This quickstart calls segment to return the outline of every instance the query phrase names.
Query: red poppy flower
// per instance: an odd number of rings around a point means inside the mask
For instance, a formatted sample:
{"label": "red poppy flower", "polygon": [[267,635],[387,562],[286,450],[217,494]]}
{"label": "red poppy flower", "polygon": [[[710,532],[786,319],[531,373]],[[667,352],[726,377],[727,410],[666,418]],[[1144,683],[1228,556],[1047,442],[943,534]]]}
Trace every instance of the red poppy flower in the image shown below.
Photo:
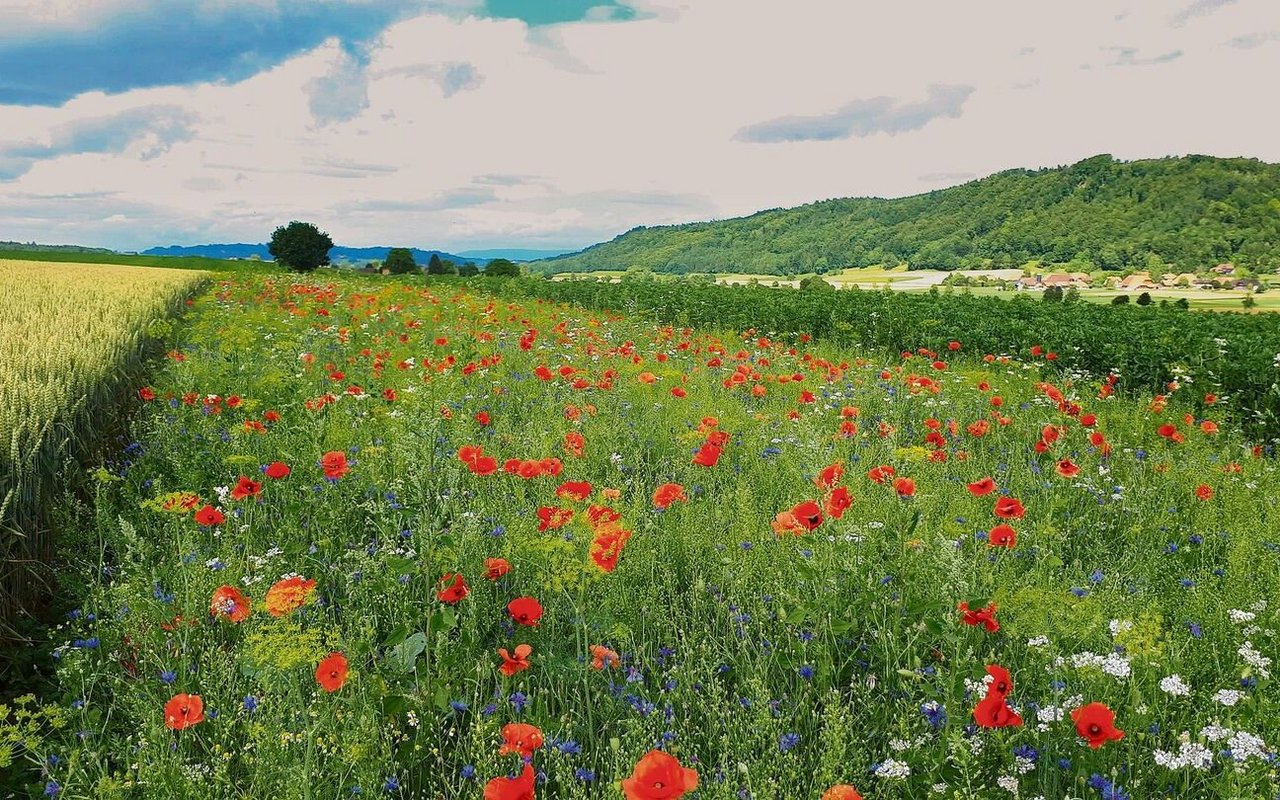
{"label": "red poppy flower", "polygon": [[1214,490],[1208,484],[1200,484],[1195,491],[1196,496],[1201,500],[1206,501],[1210,499],[1214,496]]}
{"label": "red poppy flower", "polygon": [[543,615],[543,609],[539,601],[534,598],[525,596],[514,599],[507,605],[507,611],[514,621],[522,625],[531,626],[536,626]]}
{"label": "red poppy flower", "polygon": [[148,402],[155,399],[156,395],[153,389],[147,385],[138,390],[138,394],[141,399]]}
{"label": "red poppy flower", "polygon": [[494,582],[511,571],[511,566],[509,562],[502,558],[487,558],[485,562],[486,572],[485,577]]}
{"label": "red poppy flower", "polygon": [[577,501],[585,500],[591,494],[592,488],[591,483],[584,481],[578,481],[576,482],[566,482],[560,485],[556,491],[556,496]]}
{"label": "red poppy flower", "polygon": [[312,579],[305,579],[296,575],[278,581],[268,589],[265,599],[265,604],[269,613],[276,617],[282,617],[299,608],[308,602],[315,590],[316,581]]}
{"label": "red poppy flower", "polygon": [[536,511],[539,521],[538,530],[543,531],[560,528],[572,521],[574,514],[573,510],[568,508],[541,507]]}
{"label": "red poppy flower", "polygon": [[491,419],[487,411],[482,411],[475,414],[474,418],[477,423],[482,426],[489,426]]}
{"label": "red poppy flower", "polygon": [[618,653],[607,647],[600,645],[591,645],[590,650],[592,661],[592,667],[597,670],[602,670],[607,667],[617,669],[620,665],[620,657]]}
{"label": "red poppy flower", "polygon": [[851,495],[846,487],[837,487],[826,499],[825,505],[827,514],[834,519],[838,519],[842,518],[844,511],[850,507],[853,501]]}
{"label": "red poppy flower", "polygon": [[332,480],[337,480],[343,477],[349,470],[345,453],[341,451],[329,451],[324,454],[321,459],[321,463],[326,478]]}
{"label": "red poppy flower", "polygon": [[1003,698],[1012,690],[1012,679],[1010,674],[1007,669],[999,665],[993,664],[988,664],[985,669],[988,675],[992,678],[991,682],[987,684],[987,695],[996,694]]}
{"label": "red poppy flower", "polygon": [[828,788],[822,795],[820,800],[863,800],[862,797],[855,788],[847,784],[839,784]]}
{"label": "red poppy flower", "polygon": [[330,693],[335,692],[342,688],[347,678],[348,672],[348,662],[345,656],[339,652],[335,652],[323,659],[316,668],[315,675],[316,681],[325,691]]}
{"label": "red poppy flower", "polygon": [[967,488],[971,495],[977,497],[989,494],[996,489],[996,485],[994,481],[991,477],[984,477],[975,482],[967,484]]}
{"label": "red poppy flower", "polygon": [[842,479],[844,472],[843,465],[838,462],[830,465],[821,470],[818,475],[814,478],[814,482],[818,489],[824,491],[830,490]]}
{"label": "red poppy flower", "polygon": [[516,645],[514,657],[510,654],[506,648],[500,648],[497,652],[503,659],[503,663],[498,669],[505,675],[510,677],[523,670],[527,669],[531,666],[528,660],[533,648],[527,644]]}
{"label": "red poppy flower", "polygon": [[168,728],[176,731],[180,731],[204,721],[202,696],[184,693],[173,696],[164,706],[165,723]]}
{"label": "red poppy flower", "polygon": [[629,777],[622,780],[621,784],[626,800],[674,800],[696,789],[698,785],[698,775],[695,770],[683,767],[676,758],[665,752],[658,750],[651,750],[639,759]]}
{"label": "red poppy flower", "polygon": [[623,548],[633,532],[624,529],[609,526],[603,528],[593,541],[590,552],[591,557],[598,567],[608,573],[613,572]]}
{"label": "red poppy flower", "polygon": [[1003,547],[1011,549],[1015,547],[1017,542],[1017,533],[1011,526],[1006,523],[1002,523],[993,527],[988,534],[988,547]]}
{"label": "red poppy flower", "polygon": [[687,502],[688,498],[685,494],[683,486],[676,483],[664,483],[655,489],[652,499],[654,507],[661,509],[666,509],[673,503],[677,501]]}
{"label": "red poppy flower", "polygon": [[996,517],[1003,519],[1022,519],[1025,513],[1025,509],[1022,503],[1018,499],[1011,497],[1000,497],[994,505],[993,512]]}
{"label": "red poppy flower", "polygon": [[962,602],[957,606],[962,615],[962,620],[965,624],[973,626],[982,625],[989,633],[999,632],[1000,626],[995,617],[995,613],[997,608],[994,602],[981,609],[971,610],[967,602]]}
{"label": "red poppy flower", "polygon": [[1020,727],[1024,721],[1007,705],[1004,696],[990,692],[974,709],[974,719],[979,726],[991,728],[1010,727]]}
{"label": "red poppy flower", "polygon": [[234,500],[241,500],[247,497],[257,496],[261,491],[262,483],[253,481],[245,476],[240,476],[237,485],[231,490],[231,498]]}
{"label": "red poppy flower", "polygon": [[457,573],[445,573],[438,582],[439,588],[436,593],[438,600],[451,605],[458,603],[469,594],[469,589],[463,576]]}
{"label": "red poppy flower", "polygon": [[1055,469],[1058,474],[1065,478],[1072,478],[1078,475],[1080,468],[1069,459],[1062,459],[1057,464]]}
{"label": "red poppy flower", "polygon": [[238,588],[228,585],[224,585],[215,590],[211,598],[210,611],[211,615],[224,617],[232,622],[238,623],[248,618],[251,612],[251,601]]}
{"label": "red poppy flower", "polygon": [[795,519],[808,531],[814,530],[822,524],[823,520],[822,511],[819,505],[814,501],[808,500],[800,503],[793,507],[790,512]]}
{"label": "red poppy flower", "polygon": [[291,472],[290,468],[285,462],[277,461],[270,464],[265,471],[266,476],[274,480],[282,479],[288,476]]}
{"label": "red poppy flower", "polygon": [[585,437],[580,433],[575,431],[571,431],[565,434],[564,441],[564,448],[565,452],[576,457],[583,457],[585,449]]}
{"label": "red poppy flower", "polygon": [[716,466],[722,453],[722,447],[708,440],[701,447],[694,457],[692,463],[701,466],[708,467],[712,467]]}
{"label": "red poppy flower", "polygon": [[895,468],[889,465],[880,465],[869,470],[867,474],[868,479],[878,484],[884,484],[888,479],[893,478],[896,474]]}
{"label": "red poppy flower", "polygon": [[504,777],[496,777],[487,782],[484,791],[483,800],[535,800],[535,773],[531,764],[525,764],[520,775],[514,778]]}
{"label": "red poppy flower", "polygon": [[1114,713],[1107,705],[1097,702],[1092,702],[1073,711],[1072,718],[1079,736],[1087,740],[1091,748],[1096,749],[1108,741],[1117,741],[1124,738],[1125,733],[1114,726]]}
{"label": "red poppy flower", "polygon": [[914,495],[915,491],[915,483],[913,479],[905,477],[900,477],[895,479],[893,485],[896,492],[900,497],[910,497]]}
{"label": "red poppy flower", "polygon": [[536,726],[524,723],[509,723],[503,727],[501,732],[503,743],[499,750],[499,755],[518,754],[522,757],[530,757],[537,750],[543,746],[544,740],[542,731]]}
{"label": "red poppy flower", "polygon": [[225,517],[221,511],[210,505],[205,505],[193,515],[196,523],[202,526],[209,527],[220,525],[225,521]]}

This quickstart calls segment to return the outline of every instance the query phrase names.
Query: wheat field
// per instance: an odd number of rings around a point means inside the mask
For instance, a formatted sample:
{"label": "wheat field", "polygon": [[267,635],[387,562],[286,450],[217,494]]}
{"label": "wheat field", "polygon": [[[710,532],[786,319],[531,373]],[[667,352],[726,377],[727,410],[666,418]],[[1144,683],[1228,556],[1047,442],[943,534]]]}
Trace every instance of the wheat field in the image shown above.
{"label": "wheat field", "polygon": [[67,459],[75,457],[94,431],[106,424],[114,396],[146,355],[148,343],[163,338],[169,325],[163,321],[207,276],[190,271],[93,264],[72,264],[0,259],[0,381],[0,620],[29,567],[47,554],[48,538],[42,534],[40,521],[48,487]]}

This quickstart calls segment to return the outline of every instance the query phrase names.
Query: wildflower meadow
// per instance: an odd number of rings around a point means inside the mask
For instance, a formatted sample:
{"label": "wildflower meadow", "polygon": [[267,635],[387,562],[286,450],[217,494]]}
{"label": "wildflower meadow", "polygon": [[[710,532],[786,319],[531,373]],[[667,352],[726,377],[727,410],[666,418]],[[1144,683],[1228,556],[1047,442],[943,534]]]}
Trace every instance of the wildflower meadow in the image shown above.
{"label": "wildflower meadow", "polygon": [[130,394],[130,424],[97,472],[93,502],[68,500],[77,545],[69,567],[82,598],[55,631],[56,694],[0,707],[0,760],[21,769],[23,791],[55,798],[758,798],[1273,798],[1279,790],[1280,702],[1274,680],[1280,591],[1280,482],[1273,459],[1229,422],[1213,386],[1173,384],[1139,397],[1115,391],[1124,375],[1065,375],[1046,359],[1054,340],[1008,352],[984,352],[962,339],[922,339],[902,354],[855,348],[803,333],[672,325],[647,316],[488,293],[480,281],[247,275],[217,278],[174,323],[168,353]]}

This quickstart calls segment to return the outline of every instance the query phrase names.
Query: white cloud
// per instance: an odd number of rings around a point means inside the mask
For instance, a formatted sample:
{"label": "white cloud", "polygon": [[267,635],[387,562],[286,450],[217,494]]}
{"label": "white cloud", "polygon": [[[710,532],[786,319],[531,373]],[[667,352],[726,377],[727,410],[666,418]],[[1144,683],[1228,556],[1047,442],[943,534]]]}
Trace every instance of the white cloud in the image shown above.
{"label": "white cloud", "polygon": [[[1273,108],[1259,100],[1253,80],[1280,70],[1280,44],[1256,32],[1280,31],[1280,5],[1270,0],[1236,0],[1176,20],[1170,15],[1194,5],[1135,0],[1119,18],[1110,0],[1057,4],[996,0],[979,12],[962,4],[775,3],[764,0],[634,0],[638,21],[586,21],[530,31],[521,22],[426,13],[395,24],[357,58],[332,41],[243,81],[80,95],[59,108],[5,107],[0,146],[49,141],[49,131],[148,108],[185,109],[167,137],[64,153],[27,154],[22,173],[0,182],[0,237],[131,247],[202,241],[261,241],[281,221],[312,218],[344,245],[408,244],[454,250],[493,245],[586,245],[638,225],[721,217],[838,196],[912,194],[1011,167],[1056,165],[1105,151],[1123,159],[1197,152],[1280,160]],[[735,133],[764,121],[814,115],[870,98],[885,98],[896,133],[759,144],[734,140]],[[974,87],[925,124],[892,116],[932,99],[930,86]]]}

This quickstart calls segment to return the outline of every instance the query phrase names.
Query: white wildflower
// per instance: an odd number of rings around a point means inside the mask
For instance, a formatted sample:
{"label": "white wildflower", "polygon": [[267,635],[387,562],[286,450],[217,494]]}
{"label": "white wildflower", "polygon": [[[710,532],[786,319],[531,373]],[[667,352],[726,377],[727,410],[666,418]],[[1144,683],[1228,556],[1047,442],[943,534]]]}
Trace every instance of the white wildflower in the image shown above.
{"label": "white wildflower", "polygon": [[878,777],[890,779],[903,779],[910,776],[911,772],[910,767],[905,762],[897,761],[893,759],[887,759],[876,768],[875,773]]}
{"label": "white wildflower", "polygon": [[1173,674],[1162,679],[1159,684],[1161,690],[1167,694],[1174,697],[1185,696],[1189,696],[1191,692],[1190,688],[1186,682],[1177,674]]}
{"label": "white wildflower", "polygon": [[1225,706],[1233,706],[1239,702],[1243,695],[1241,691],[1230,689],[1221,689],[1214,696],[1215,701]]}

